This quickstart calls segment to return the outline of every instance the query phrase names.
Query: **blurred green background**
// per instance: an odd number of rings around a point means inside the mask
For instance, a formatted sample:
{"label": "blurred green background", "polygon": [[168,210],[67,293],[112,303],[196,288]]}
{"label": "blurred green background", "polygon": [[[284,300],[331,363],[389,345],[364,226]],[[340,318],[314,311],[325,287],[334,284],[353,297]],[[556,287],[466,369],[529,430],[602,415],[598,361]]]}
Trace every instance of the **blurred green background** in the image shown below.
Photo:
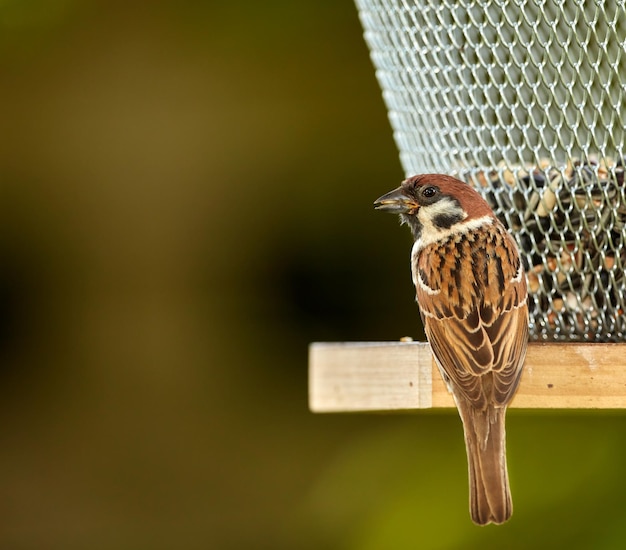
{"label": "blurred green background", "polygon": [[510,412],[509,417],[509,462],[515,510],[512,521],[503,527],[477,528],[469,522],[465,457],[460,422],[453,411],[398,415],[312,415],[307,408],[307,344],[312,341],[389,340],[421,334],[409,274],[410,234],[393,219],[373,212],[372,200],[397,185],[403,176],[354,5],[349,1],[204,2],[197,0],[139,2],[0,0],[0,549],[315,549],[368,550],[430,548],[622,548],[626,532],[626,424],[621,413]]}

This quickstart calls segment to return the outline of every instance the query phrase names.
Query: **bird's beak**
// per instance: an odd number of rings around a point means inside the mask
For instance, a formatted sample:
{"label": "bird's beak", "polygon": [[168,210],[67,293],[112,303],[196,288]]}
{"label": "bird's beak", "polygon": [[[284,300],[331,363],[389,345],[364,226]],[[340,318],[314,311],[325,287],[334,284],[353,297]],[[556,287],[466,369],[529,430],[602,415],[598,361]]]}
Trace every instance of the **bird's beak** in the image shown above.
{"label": "bird's beak", "polygon": [[406,195],[403,188],[400,187],[378,198],[374,203],[374,209],[396,214],[409,213],[415,213],[419,208],[419,204]]}

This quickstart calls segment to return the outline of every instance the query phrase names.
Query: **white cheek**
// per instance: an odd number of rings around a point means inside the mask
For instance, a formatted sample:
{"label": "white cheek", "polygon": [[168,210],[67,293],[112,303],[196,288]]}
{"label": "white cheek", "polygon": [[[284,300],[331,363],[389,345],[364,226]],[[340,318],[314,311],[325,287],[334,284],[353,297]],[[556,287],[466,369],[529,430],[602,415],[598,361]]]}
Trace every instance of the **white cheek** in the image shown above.
{"label": "white cheek", "polygon": [[448,198],[442,198],[442,199],[429,206],[423,207],[418,211],[418,217],[422,223],[432,223],[432,220],[441,215],[453,214],[466,215],[456,202],[453,201]]}

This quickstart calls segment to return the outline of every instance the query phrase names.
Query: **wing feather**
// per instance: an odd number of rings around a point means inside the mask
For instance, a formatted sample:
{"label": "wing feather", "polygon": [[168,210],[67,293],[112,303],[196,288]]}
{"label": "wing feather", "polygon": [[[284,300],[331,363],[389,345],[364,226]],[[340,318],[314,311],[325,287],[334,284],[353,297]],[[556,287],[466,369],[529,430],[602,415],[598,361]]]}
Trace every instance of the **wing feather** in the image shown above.
{"label": "wing feather", "polygon": [[[474,235],[465,235],[458,239],[431,245],[432,250],[424,250],[417,259],[420,276],[420,285],[416,285],[417,298],[423,318],[425,331],[438,365],[449,385],[460,392],[479,409],[491,403],[502,407],[510,401],[519,383],[528,339],[528,319],[526,281],[519,273],[521,265],[514,242],[504,228],[495,224],[490,227],[484,242]],[[438,256],[443,261],[431,262],[432,255]],[[450,280],[459,283],[451,287]],[[462,270],[461,277],[455,270]],[[486,249],[488,254],[479,254]],[[431,269],[436,264],[438,269]]]}

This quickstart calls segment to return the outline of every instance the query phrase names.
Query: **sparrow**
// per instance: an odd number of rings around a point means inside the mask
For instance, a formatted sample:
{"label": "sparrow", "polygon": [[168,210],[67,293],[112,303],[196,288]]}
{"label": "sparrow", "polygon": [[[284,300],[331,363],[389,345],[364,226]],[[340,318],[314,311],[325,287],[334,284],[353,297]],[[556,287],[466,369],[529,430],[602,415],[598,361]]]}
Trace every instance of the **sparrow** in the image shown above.
{"label": "sparrow", "polygon": [[505,439],[505,414],[518,386],[525,358],[529,334],[526,278],[516,243],[479,193],[466,183],[446,175],[425,174],[407,178],[400,187],[375,200],[374,207],[379,210],[399,214],[403,223],[409,226],[414,238],[411,256],[412,277],[424,329],[440,373],[454,399],[463,425],[468,462],[471,518],[477,524],[502,523],[508,520],[513,512],[507,471]]}

